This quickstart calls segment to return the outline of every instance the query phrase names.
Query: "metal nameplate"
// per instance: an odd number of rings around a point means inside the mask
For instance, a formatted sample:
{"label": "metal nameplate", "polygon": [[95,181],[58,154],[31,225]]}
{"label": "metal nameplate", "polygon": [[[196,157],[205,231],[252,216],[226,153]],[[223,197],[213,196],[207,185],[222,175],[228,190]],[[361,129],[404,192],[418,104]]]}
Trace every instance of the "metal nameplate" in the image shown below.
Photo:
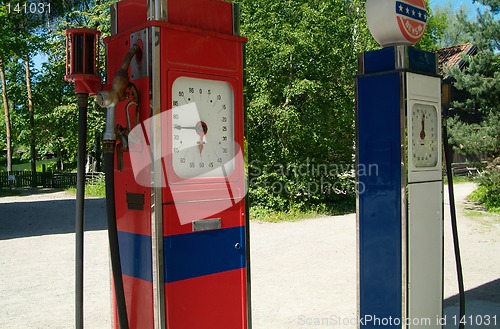
{"label": "metal nameplate", "polygon": [[192,222],[192,231],[205,231],[210,230],[221,229],[221,220],[222,219],[218,218],[217,219],[213,219],[197,220]]}
{"label": "metal nameplate", "polygon": [[138,42],[142,42],[142,53],[140,57],[133,58],[130,64],[130,75],[132,80],[148,77],[150,73],[149,70],[148,60],[149,56],[148,29],[144,29],[137,32],[130,34],[130,49]]}
{"label": "metal nameplate", "polygon": [[129,210],[144,210],[145,200],[145,195],[141,193],[132,193],[126,192],[126,199],[127,205]]}

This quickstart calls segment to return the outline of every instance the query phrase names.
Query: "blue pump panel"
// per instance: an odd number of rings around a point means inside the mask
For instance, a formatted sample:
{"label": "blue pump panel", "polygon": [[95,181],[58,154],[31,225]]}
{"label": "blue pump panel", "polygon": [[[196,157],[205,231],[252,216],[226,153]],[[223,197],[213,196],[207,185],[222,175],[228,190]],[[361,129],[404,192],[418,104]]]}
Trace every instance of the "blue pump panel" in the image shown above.
{"label": "blue pump panel", "polygon": [[381,72],[392,71],[396,70],[396,49],[393,47],[387,47],[382,49],[366,52],[362,54],[364,63],[363,72],[359,72],[365,74],[376,73]]}
{"label": "blue pump panel", "polygon": [[437,76],[438,72],[438,65],[437,54],[406,46],[393,46],[366,52],[360,54],[360,59],[362,64],[360,68],[360,74],[376,74],[384,72],[399,71],[407,71],[424,74],[426,75]]}
{"label": "blue pump panel", "polygon": [[[360,301],[360,319],[362,328],[400,328],[396,325],[382,325],[374,319],[401,319],[402,315],[402,216],[401,117],[401,102],[402,73],[394,71],[381,74],[361,76],[357,78],[357,118],[358,132],[357,153],[359,192],[358,199],[359,241]],[[393,59],[390,50],[384,49],[389,58],[388,62]]]}

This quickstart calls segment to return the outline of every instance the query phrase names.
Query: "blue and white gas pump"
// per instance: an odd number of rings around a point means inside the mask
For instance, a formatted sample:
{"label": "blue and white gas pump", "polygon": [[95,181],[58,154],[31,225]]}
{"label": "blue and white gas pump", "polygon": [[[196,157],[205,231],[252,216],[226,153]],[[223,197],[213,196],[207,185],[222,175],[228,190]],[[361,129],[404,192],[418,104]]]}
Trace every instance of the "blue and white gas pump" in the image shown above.
{"label": "blue and white gas pump", "polygon": [[368,0],[366,5],[368,25],[373,36],[383,48],[360,54],[358,58],[359,74],[356,81],[357,105],[357,165],[378,169],[371,175],[358,175],[358,182],[364,189],[358,196],[358,314],[361,328],[441,328],[443,289],[443,201],[441,119],[441,80],[437,72],[437,58],[435,54],[418,50],[412,47],[423,35],[427,17],[424,0]]}

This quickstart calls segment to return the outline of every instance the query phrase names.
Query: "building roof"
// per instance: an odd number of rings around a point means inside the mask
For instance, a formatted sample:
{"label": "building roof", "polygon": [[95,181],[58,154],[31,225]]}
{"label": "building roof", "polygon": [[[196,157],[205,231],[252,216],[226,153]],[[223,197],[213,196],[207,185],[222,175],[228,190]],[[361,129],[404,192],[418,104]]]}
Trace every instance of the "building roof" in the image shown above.
{"label": "building roof", "polygon": [[457,66],[461,69],[465,64],[462,55],[474,55],[477,51],[477,47],[476,47],[470,43],[466,43],[464,44],[458,45],[437,50],[436,53],[439,57],[438,66],[439,64],[439,72],[444,78],[448,78],[444,70],[452,67]]}

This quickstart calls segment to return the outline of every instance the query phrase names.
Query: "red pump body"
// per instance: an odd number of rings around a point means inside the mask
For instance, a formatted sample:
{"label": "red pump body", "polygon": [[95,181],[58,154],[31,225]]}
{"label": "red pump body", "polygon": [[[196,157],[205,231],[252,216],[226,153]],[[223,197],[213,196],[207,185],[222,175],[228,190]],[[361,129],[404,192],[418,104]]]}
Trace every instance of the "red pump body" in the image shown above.
{"label": "red pump body", "polygon": [[[164,0],[160,16],[155,18],[145,0],[123,0],[113,6],[112,30],[114,34],[105,40],[107,48],[107,82],[111,82],[120,68],[124,56],[135,43],[141,46],[141,54],[132,59],[129,72],[132,83],[139,92],[139,106],[133,105],[127,106],[126,100],[116,105],[116,123],[127,132],[138,126],[146,130],[147,142],[139,151],[129,150],[126,143],[118,139],[115,174],[116,208],[121,260],[130,328],[167,328],[171,329],[210,328],[233,329],[250,328],[248,221],[244,189],[245,173],[243,157],[234,157],[231,171],[227,176],[215,178],[208,175],[185,178],[175,172],[172,153],[174,135],[172,131],[173,85],[179,78],[190,78],[209,83],[226,83],[232,92],[232,124],[235,152],[242,156],[244,141],[243,75],[243,48],[246,40],[238,35],[237,7],[230,2],[211,0]],[[142,152],[139,157],[150,158],[149,165],[140,172],[152,181],[151,186],[138,181],[133,166],[133,152]],[[115,328],[119,327],[115,312]],[[196,209],[192,213],[185,209]]]}

